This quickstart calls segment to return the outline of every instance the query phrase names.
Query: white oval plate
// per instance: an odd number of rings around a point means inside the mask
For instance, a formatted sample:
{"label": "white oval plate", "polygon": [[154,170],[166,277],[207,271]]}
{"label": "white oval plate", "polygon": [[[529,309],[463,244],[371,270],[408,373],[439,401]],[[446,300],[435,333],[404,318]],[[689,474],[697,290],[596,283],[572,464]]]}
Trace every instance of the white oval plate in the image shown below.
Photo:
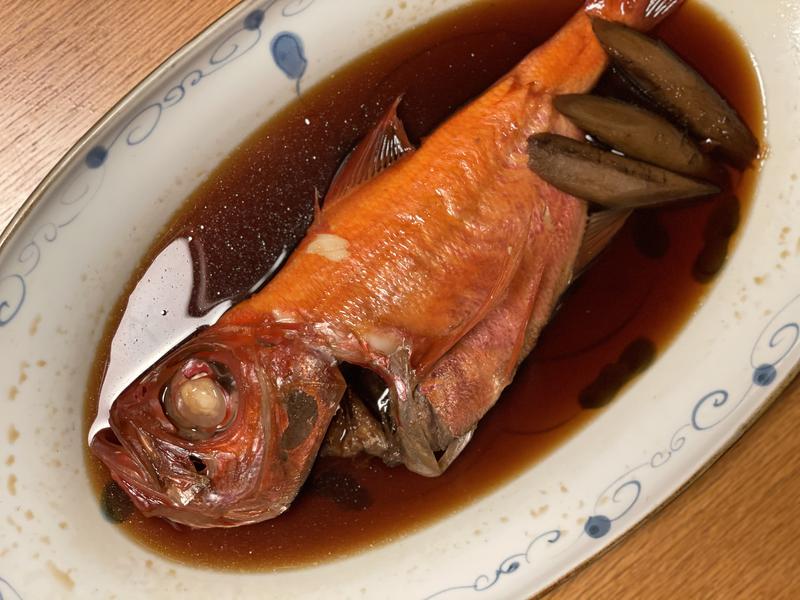
{"label": "white oval plate", "polygon": [[[337,0],[246,1],[160,67],[79,143],[27,203],[0,241],[0,381],[16,390],[1,399],[0,598],[117,597],[169,598],[178,593],[204,598],[280,597],[525,598],[544,588],[602,550],[663,503],[733,441],[790,378],[800,355],[800,232],[793,223],[800,197],[794,188],[800,149],[795,140],[800,122],[794,99],[800,96],[799,59],[800,5],[795,1],[714,0],[711,4],[741,33],[761,70],[770,123],[767,133],[769,149],[752,211],[727,269],[685,329],[654,366],[584,430],[512,482],[462,511],[389,545],[318,567],[277,573],[239,575],[196,570],[157,559],[102,518],[83,467],[82,398],[92,359],[108,312],[146,248],[184,198],[225,155],[296,94],[394,33],[468,0],[407,0],[407,9],[383,19],[394,0],[369,0],[346,12]],[[270,43],[283,32],[289,52],[276,61]],[[551,506],[546,514],[533,519],[530,509]]]}

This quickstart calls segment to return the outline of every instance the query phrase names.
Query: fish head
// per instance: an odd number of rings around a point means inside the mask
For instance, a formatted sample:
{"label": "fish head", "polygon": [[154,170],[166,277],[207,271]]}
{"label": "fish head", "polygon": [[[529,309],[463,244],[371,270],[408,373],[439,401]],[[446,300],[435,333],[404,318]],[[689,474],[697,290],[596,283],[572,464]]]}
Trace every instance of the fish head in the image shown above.
{"label": "fish head", "polygon": [[306,478],[346,386],[333,358],[315,349],[303,332],[289,327],[238,327],[208,328],[169,353],[118,397],[110,409],[109,428],[100,431],[91,442],[91,449],[143,514],[165,518],[172,522],[196,528],[229,527],[262,521],[279,515],[290,505]]}

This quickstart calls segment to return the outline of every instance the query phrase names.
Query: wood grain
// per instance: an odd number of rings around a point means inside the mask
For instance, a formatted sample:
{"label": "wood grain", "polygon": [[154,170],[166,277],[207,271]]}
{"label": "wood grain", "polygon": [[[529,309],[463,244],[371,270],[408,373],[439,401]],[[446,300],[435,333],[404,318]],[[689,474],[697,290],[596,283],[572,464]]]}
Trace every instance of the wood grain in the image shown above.
{"label": "wood grain", "polygon": [[[800,488],[800,383],[796,382],[742,440],[685,493],[614,549],[547,596],[548,600],[567,598],[800,598]],[[235,4],[234,0],[137,0],[6,0],[0,4],[0,166],[0,230],[57,161],[103,113],[168,56]]]}

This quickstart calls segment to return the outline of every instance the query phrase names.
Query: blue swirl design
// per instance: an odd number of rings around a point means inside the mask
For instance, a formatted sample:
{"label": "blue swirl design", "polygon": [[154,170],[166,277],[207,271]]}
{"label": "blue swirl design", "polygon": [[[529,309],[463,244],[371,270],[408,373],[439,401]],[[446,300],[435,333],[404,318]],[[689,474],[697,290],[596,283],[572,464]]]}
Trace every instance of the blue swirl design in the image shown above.
{"label": "blue swirl design", "polygon": [[281,12],[284,17],[293,17],[305,11],[313,4],[315,0],[291,0],[284,7]]}
{"label": "blue swirl design", "polygon": [[[638,479],[632,478],[633,474],[645,469],[657,469],[668,463],[684,446],[691,431],[701,433],[713,429],[729,418],[757,389],[769,387],[778,379],[778,367],[795,348],[800,340],[800,325],[794,321],[789,321],[777,327],[778,322],[783,320],[786,314],[800,302],[800,295],[787,303],[767,324],[756,341],[751,352],[750,363],[752,370],[751,380],[739,398],[732,401],[732,393],[725,389],[716,389],[706,394],[696,402],[692,409],[689,422],[682,425],[673,433],[667,448],[653,454],[650,461],[638,465],[616,480],[600,494],[603,499],[612,489],[612,500],[616,501],[619,493],[628,486],[634,485],[641,491],[641,484]],[[611,519],[596,513],[586,523],[584,533],[596,539],[602,538],[610,532],[612,523],[628,512],[639,500],[638,492],[623,514]],[[597,529],[598,520],[608,520],[610,527]]]}
{"label": "blue swirl design", "polygon": [[12,322],[18,314],[25,302],[28,291],[28,279],[38,267],[43,253],[43,248],[57,240],[61,230],[69,225],[77,219],[99,190],[104,180],[104,170],[87,170],[80,173],[66,189],[65,193],[52,205],[52,220],[40,225],[28,242],[21,248],[16,261],[16,270],[0,277],[0,328]]}
{"label": "blue swirl design", "polygon": [[[627,473],[622,479],[622,484],[618,478],[616,487],[612,485],[601,493],[595,505],[595,513],[587,519],[584,528],[584,533],[594,539],[600,539],[606,536],[611,530],[614,523],[627,515],[637,502],[641,495],[642,485],[638,479],[627,477],[632,474],[633,470]],[[614,488],[610,498],[612,507],[616,507],[616,516],[610,517],[606,514],[600,514],[598,510],[600,503],[607,500],[610,488]]]}
{"label": "blue swirl design", "polygon": [[9,323],[14,319],[24,303],[26,298],[27,288],[25,279],[22,275],[16,274],[4,276],[0,281],[0,327]]}
{"label": "blue swirl design", "polygon": [[539,535],[530,542],[525,551],[511,555],[502,560],[491,576],[483,574],[479,576],[470,584],[450,587],[426,597],[425,600],[429,600],[453,592],[461,590],[469,590],[477,592],[483,592],[491,588],[498,583],[503,576],[515,573],[525,564],[531,564],[531,552],[540,540],[545,540],[549,545],[558,542],[562,535],[562,530],[556,529]]}
{"label": "blue swirl design", "polygon": [[307,67],[308,62],[305,56],[303,44],[300,38],[297,34],[290,32],[281,32],[274,37],[271,44],[271,53],[276,64],[290,80],[295,80],[296,92],[299,98],[301,93],[300,84]]}
{"label": "blue swirl design", "polygon": [[14,588],[6,579],[0,577],[0,600],[22,600],[22,598],[18,592]]}
{"label": "blue swirl design", "polygon": [[[777,381],[780,374],[779,368],[797,348],[800,341],[800,325],[796,321],[787,319],[788,313],[800,309],[800,296],[796,296],[783,307],[767,324],[754,344],[750,359],[751,375],[744,391],[734,402],[732,393],[725,389],[717,389],[706,394],[694,403],[688,421],[675,429],[666,447],[653,453],[650,459],[631,468],[611,482],[597,497],[592,514],[587,517],[582,531],[572,545],[585,536],[591,540],[602,540],[612,532],[615,523],[630,513],[643,494],[642,476],[648,471],[660,469],[682,450],[692,434],[701,434],[716,427],[735,413],[738,408],[757,391],[771,385]],[[528,556],[533,545],[539,540],[551,536],[548,542],[552,544],[562,540],[564,529],[555,528],[535,538],[523,553],[514,554],[502,560],[492,576],[481,575],[470,585],[450,587],[426,597],[427,600],[460,590],[465,591],[483,592],[498,583],[503,576],[518,572],[524,564],[521,558],[526,558],[525,563],[530,563]]]}
{"label": "blue swirl design", "polygon": [[[204,67],[191,70],[180,78],[159,101],[150,103],[139,110],[119,129],[108,144],[94,146],[85,154],[83,162],[86,169],[56,202],[56,212],[63,213],[41,227],[19,253],[17,260],[17,270],[0,275],[0,329],[12,322],[18,315],[28,296],[28,279],[38,266],[45,246],[56,241],[60,230],[73,222],[96,196],[102,185],[105,167],[113,149],[123,141],[126,146],[132,147],[144,143],[157,128],[165,111],[179,104],[188,96],[188,92],[207,78],[251,51],[263,37],[261,27],[266,14],[279,0],[270,0],[259,7],[249,12],[237,27],[223,38],[211,52]],[[277,52],[273,49],[276,65],[291,78],[295,80],[298,96],[300,92],[300,82],[308,64],[301,39],[295,34],[286,33],[279,43]],[[281,10],[281,16],[288,18],[301,14],[311,6],[315,0],[287,0]]]}
{"label": "blue swirl design", "polygon": [[183,76],[178,83],[169,89],[160,101],[154,102],[144,107],[123,125],[107,146],[97,146],[90,151],[86,158],[86,165],[90,168],[97,168],[104,163],[112,149],[121,138],[129,146],[136,146],[147,140],[157,128],[164,111],[177,105],[185,99],[188,91],[205,79],[231,63],[245,55],[257,45],[262,35],[261,27],[265,14],[265,9],[255,9],[249,13],[241,23],[239,28],[232,31],[209,54],[206,67],[194,69]]}

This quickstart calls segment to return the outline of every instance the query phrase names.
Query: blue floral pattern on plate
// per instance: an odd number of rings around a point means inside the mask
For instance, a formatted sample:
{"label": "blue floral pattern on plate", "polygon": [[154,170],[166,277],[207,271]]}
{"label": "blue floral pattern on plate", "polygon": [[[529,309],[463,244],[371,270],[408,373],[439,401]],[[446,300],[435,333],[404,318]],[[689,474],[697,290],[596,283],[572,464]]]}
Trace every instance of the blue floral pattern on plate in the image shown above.
{"label": "blue floral pattern on plate", "polygon": [[[732,396],[728,390],[720,388],[705,395],[692,406],[689,420],[674,431],[666,448],[654,452],[649,460],[630,469],[610,483],[597,497],[592,514],[586,518],[582,533],[573,544],[585,535],[594,540],[602,540],[613,530],[614,524],[630,512],[640,499],[643,487],[640,475],[648,470],[659,469],[669,462],[685,445],[690,435],[706,432],[716,427],[732,415],[757,389],[769,387],[778,379],[778,368],[789,356],[800,340],[800,324],[794,321],[779,323],[790,310],[800,304],[800,296],[796,296],[783,307],[766,325],[753,346],[750,358],[750,379],[745,390],[735,402],[731,400]],[[479,575],[472,584],[453,586],[428,595],[425,600],[442,597],[457,591],[483,592],[499,583],[503,577],[518,572],[524,564],[531,564],[530,553],[536,543],[544,538],[552,545],[564,539],[565,529],[558,527],[536,537],[523,552],[513,554],[501,560],[493,576]],[[599,507],[609,500],[615,509],[614,513],[600,512]]]}
{"label": "blue floral pattern on plate", "polygon": [[477,592],[483,592],[491,588],[500,581],[502,576],[516,573],[524,564],[531,564],[531,553],[535,546],[541,543],[555,544],[562,538],[562,530],[552,530],[539,535],[530,542],[524,551],[507,557],[499,565],[492,576],[481,574],[471,584],[451,587],[440,591],[426,597],[425,600],[431,600],[435,598],[444,596],[452,592],[471,590]]}

